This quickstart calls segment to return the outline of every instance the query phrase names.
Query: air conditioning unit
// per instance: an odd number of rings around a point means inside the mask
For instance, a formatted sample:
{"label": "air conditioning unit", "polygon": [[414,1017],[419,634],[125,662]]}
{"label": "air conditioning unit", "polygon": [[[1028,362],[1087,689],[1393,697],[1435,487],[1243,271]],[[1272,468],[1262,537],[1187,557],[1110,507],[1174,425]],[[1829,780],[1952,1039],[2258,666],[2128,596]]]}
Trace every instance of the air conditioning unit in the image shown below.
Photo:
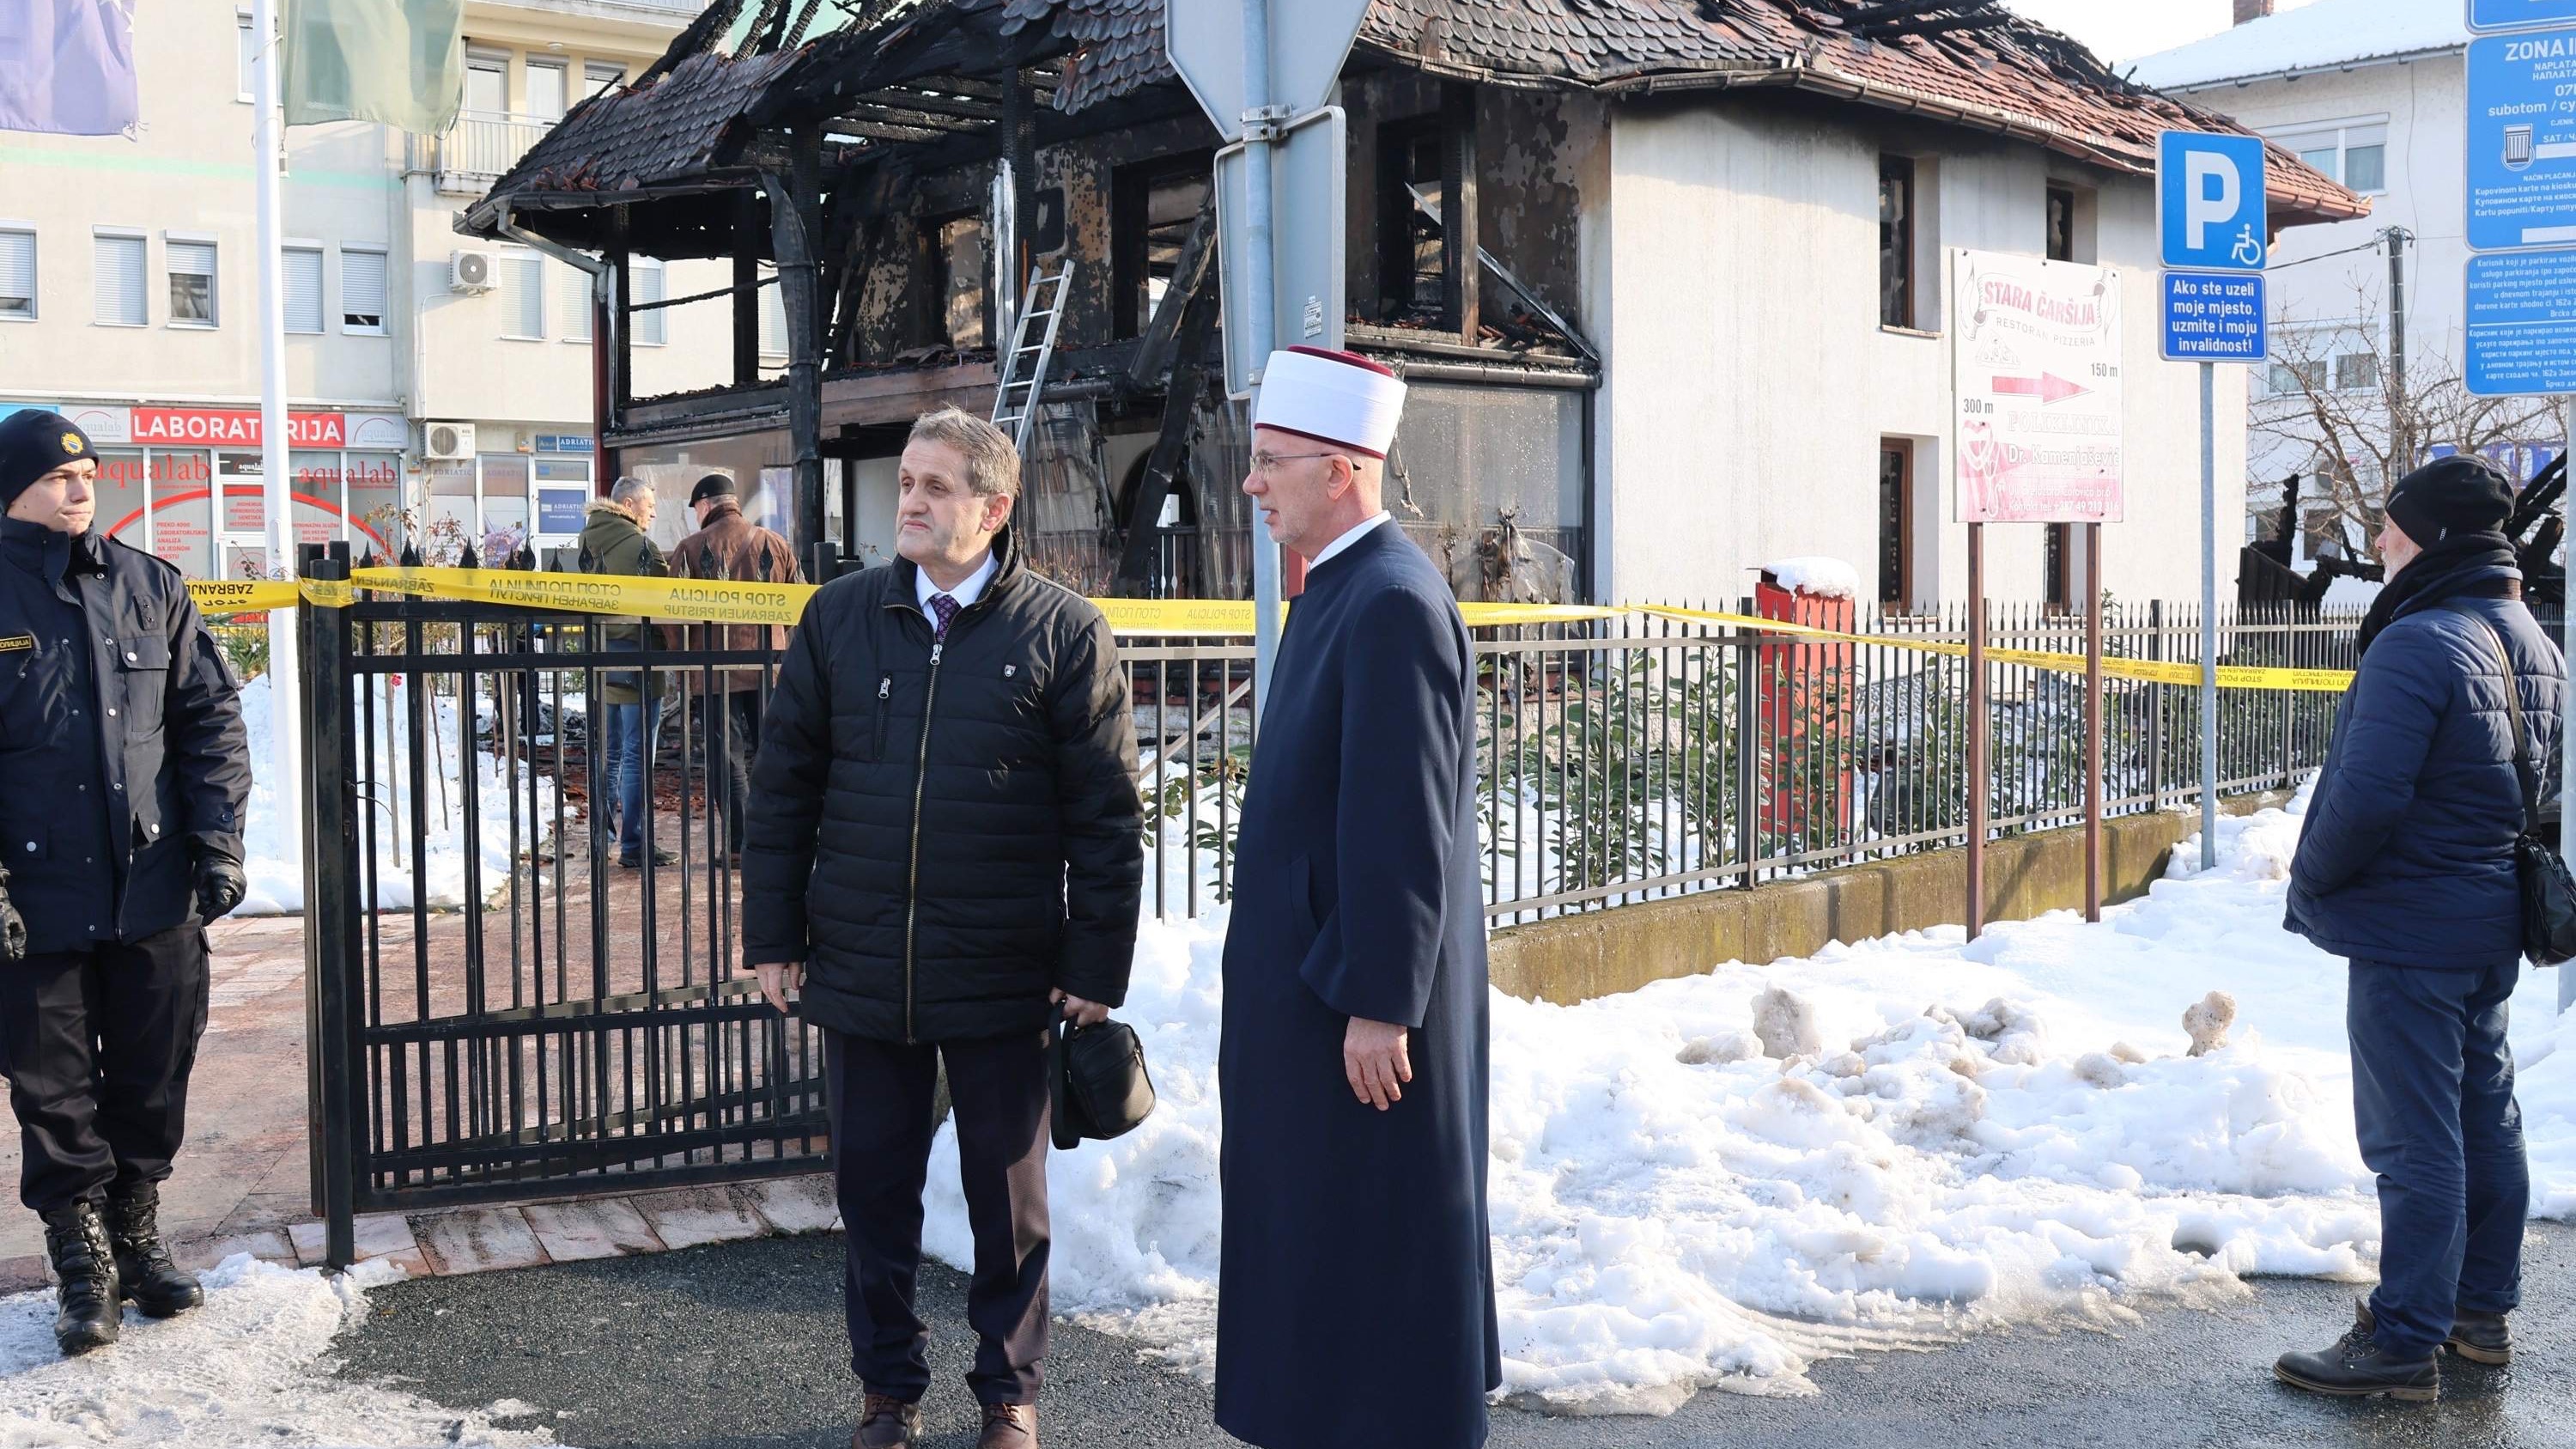
{"label": "air conditioning unit", "polygon": [[472,250],[452,251],[449,285],[451,291],[462,293],[477,293],[489,291],[495,285],[493,276],[495,259],[492,253]]}
{"label": "air conditioning unit", "polygon": [[468,423],[432,422],[424,425],[425,452],[428,458],[438,460],[453,460],[470,459],[475,455],[477,442],[476,426]]}

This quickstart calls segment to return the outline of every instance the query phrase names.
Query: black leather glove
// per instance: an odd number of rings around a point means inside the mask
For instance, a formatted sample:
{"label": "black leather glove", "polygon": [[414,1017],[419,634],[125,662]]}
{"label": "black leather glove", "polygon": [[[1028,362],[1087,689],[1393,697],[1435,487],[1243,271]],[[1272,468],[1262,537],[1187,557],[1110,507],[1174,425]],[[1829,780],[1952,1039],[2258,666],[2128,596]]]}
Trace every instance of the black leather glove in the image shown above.
{"label": "black leather glove", "polygon": [[210,923],[231,913],[243,900],[247,887],[246,875],[240,862],[220,852],[205,849],[197,856],[194,878],[197,911],[202,921]]}
{"label": "black leather glove", "polygon": [[6,889],[9,878],[6,868],[0,868],[0,962],[16,963],[27,956],[28,934],[23,919],[14,906]]}

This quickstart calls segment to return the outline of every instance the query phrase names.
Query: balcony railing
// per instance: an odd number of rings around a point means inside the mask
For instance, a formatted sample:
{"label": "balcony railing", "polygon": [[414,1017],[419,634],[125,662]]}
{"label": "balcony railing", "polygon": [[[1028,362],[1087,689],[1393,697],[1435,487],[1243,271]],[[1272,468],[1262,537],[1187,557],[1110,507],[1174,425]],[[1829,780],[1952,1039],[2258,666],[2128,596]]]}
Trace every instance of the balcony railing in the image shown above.
{"label": "balcony railing", "polygon": [[480,195],[522,158],[555,123],[555,119],[469,110],[461,112],[454,126],[441,136],[412,136],[411,171],[431,173],[438,192],[464,195]]}

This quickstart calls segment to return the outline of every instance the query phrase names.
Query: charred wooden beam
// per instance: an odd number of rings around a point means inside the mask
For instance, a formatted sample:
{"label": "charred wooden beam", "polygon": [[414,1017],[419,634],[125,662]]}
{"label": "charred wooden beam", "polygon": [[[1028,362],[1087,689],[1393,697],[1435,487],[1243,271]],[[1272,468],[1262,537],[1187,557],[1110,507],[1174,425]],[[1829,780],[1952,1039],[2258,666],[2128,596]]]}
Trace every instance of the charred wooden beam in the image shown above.
{"label": "charred wooden beam", "polygon": [[998,121],[1003,113],[998,102],[937,94],[919,87],[890,87],[859,98],[860,102],[922,113],[986,122]]}
{"label": "charred wooden beam", "polygon": [[1196,406],[1208,383],[1208,363],[1220,307],[1220,291],[1213,269],[1207,269],[1190,295],[1186,314],[1180,325],[1177,358],[1172,368],[1161,427],[1128,511],[1125,541],[1113,592],[1123,597],[1142,593],[1150,576],[1160,532],[1160,518],[1166,497],[1194,439]]}
{"label": "charred wooden beam", "polygon": [[1183,245],[1175,273],[1147,325],[1126,376],[1128,384],[1141,390],[1158,384],[1173,365],[1174,349],[1186,314],[1212,268],[1217,248],[1217,230],[1214,211],[1214,192],[1211,188]]}
{"label": "charred wooden beam", "polygon": [[1477,121],[1477,89],[1464,82],[1449,82],[1443,86],[1443,219],[1442,223],[1444,311],[1470,346],[1478,340],[1481,320]]}
{"label": "charred wooden beam", "polygon": [[939,135],[976,133],[990,129],[990,123],[871,100],[847,104],[841,108],[843,114],[828,124],[839,125],[872,123],[934,133]]}

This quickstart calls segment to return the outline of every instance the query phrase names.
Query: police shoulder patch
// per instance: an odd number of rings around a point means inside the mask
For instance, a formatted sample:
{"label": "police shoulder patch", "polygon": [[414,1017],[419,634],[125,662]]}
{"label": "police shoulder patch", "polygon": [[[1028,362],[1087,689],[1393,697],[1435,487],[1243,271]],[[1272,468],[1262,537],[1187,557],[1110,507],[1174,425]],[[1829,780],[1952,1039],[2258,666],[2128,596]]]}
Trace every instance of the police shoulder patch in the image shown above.
{"label": "police shoulder patch", "polygon": [[12,652],[33,650],[36,641],[31,633],[19,635],[0,636],[0,652]]}

